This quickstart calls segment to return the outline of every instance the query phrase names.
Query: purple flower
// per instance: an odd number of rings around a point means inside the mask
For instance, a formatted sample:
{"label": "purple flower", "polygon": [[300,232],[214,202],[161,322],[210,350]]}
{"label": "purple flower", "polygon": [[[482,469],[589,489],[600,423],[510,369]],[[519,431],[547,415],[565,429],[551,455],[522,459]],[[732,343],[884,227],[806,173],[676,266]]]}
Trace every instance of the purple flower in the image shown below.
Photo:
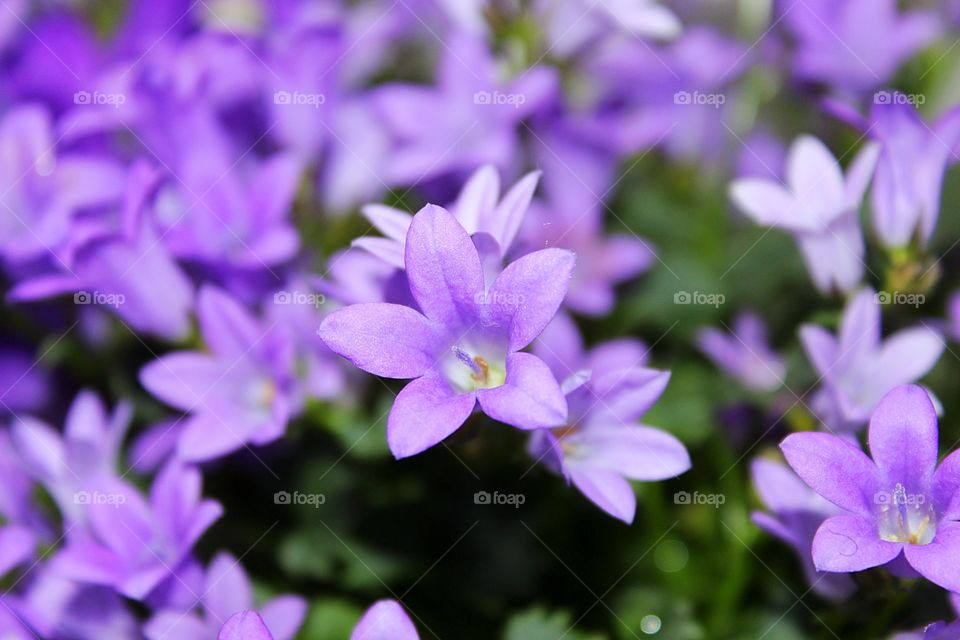
{"label": "purple flower", "polygon": [[500,82],[495,60],[484,43],[466,33],[456,33],[445,39],[443,55],[438,67],[435,87],[404,84],[390,84],[379,87],[369,96],[390,132],[392,151],[387,156],[384,179],[387,184],[411,184],[452,172],[471,171],[487,163],[506,169],[514,167],[519,145],[518,124],[552,99],[557,83],[553,69],[542,66],[532,66],[510,83]]}
{"label": "purple flower", "polygon": [[380,600],[370,607],[360,620],[350,636],[350,640],[419,640],[419,636],[412,622],[400,604],[393,600]]}
{"label": "purple flower", "polygon": [[128,403],[120,403],[113,413],[109,414],[99,397],[91,391],[81,391],[71,405],[66,417],[63,435],[41,421],[28,417],[23,417],[13,422],[11,432],[13,443],[26,471],[47,489],[67,523],[72,524],[82,521],[87,512],[80,497],[87,495],[105,481],[115,478],[121,445],[132,415],[132,406]]}
{"label": "purple flower", "polygon": [[[561,473],[591,501],[609,514],[628,523],[632,522],[636,508],[636,498],[628,479],[650,481],[675,477],[690,468],[689,455],[680,441],[664,431],[635,423],[646,413],[663,392],[670,377],[670,373],[646,368],[640,364],[646,357],[646,350],[636,341],[622,340],[600,345],[588,354],[574,355],[574,360],[564,362],[563,356],[553,354],[554,372],[559,376],[573,370],[562,382],[569,409],[566,425],[539,430],[531,436],[530,453],[537,461],[544,460],[549,467]],[[580,342],[562,339],[574,330],[568,319],[554,322],[537,345],[537,353],[552,353],[552,346]]]}
{"label": "purple flower", "polygon": [[0,346],[0,413],[39,412],[46,405],[53,389],[52,381],[48,371],[29,351],[16,346]]}
{"label": "purple flower", "polygon": [[836,429],[858,429],[865,423],[882,397],[896,386],[916,381],[934,367],[945,346],[939,334],[925,326],[901,330],[885,339],[881,340],[881,310],[877,294],[867,288],[851,299],[843,313],[837,337],[820,327],[813,325],[803,325],[800,330],[801,341],[809,359],[824,384],[816,398],[815,407],[828,427]]}
{"label": "purple flower", "polygon": [[177,454],[182,460],[199,461],[215,458],[249,445],[264,445],[282,436],[289,418],[300,409],[293,372],[293,349],[286,333],[274,330],[274,325],[265,327],[235,300],[221,290],[209,286],[201,290],[198,301],[198,316],[201,333],[210,353],[189,351],[167,354],[145,366],[139,374],[144,387],[159,399],[189,414],[178,442]]}
{"label": "purple flower", "polygon": [[[194,302],[194,288],[153,228],[153,197],[160,175],[146,163],[136,162],[130,171],[123,205],[118,216],[119,222],[108,223],[100,219],[73,224],[71,246],[62,259],[53,263],[57,271],[24,279],[9,293],[12,301],[34,301],[65,293],[73,293],[75,304],[105,305],[136,329],[172,340],[184,338],[190,329],[190,316]],[[157,295],[158,288],[164,292],[162,296]]]}
{"label": "purple flower", "polygon": [[153,482],[148,501],[131,485],[116,479],[105,480],[86,496],[86,516],[89,526],[85,536],[77,536],[63,547],[52,560],[52,568],[62,575],[80,582],[111,587],[121,594],[134,599],[142,600],[171,575],[178,565],[185,560],[194,544],[223,512],[219,503],[201,498],[201,475],[195,468],[187,467],[175,460],[166,465]]}
{"label": "purple flower", "polygon": [[122,196],[125,179],[123,169],[116,163],[87,154],[71,153],[58,153],[51,118],[45,110],[35,105],[20,105],[6,112],[0,122],[0,145],[5,150],[0,159],[0,256],[12,267],[47,256],[59,249],[68,239],[71,221],[78,210],[118,203]]}
{"label": "purple flower", "polygon": [[864,269],[864,245],[858,218],[861,201],[873,173],[879,151],[876,145],[867,145],[852,163],[845,178],[837,161],[823,143],[811,136],[801,136],[792,145],[787,159],[786,184],[762,178],[747,178],[735,180],[730,187],[731,200],[746,214],[758,223],[781,228],[792,233],[798,242],[809,271],[818,289],[826,294],[834,290],[849,292],[860,283]]}
{"label": "purple flower", "polygon": [[871,416],[868,437],[872,460],[848,440],[826,433],[799,433],[788,436],[780,446],[790,466],[815,491],[842,509],[844,513],[828,518],[816,532],[812,547],[813,560],[817,570],[840,573],[855,572],[887,564],[902,555],[915,572],[951,592],[960,590],[960,575],[954,561],[960,550],[960,506],[957,491],[960,480],[960,454],[953,452],[938,466],[938,426],[934,407],[926,391],[917,385],[903,385],[886,394]]}
{"label": "purple flower", "polygon": [[939,36],[942,30],[934,13],[917,11],[900,14],[896,0],[810,0],[797,4],[782,0],[777,21],[783,20],[795,39],[796,49],[793,64],[796,75],[803,80],[830,84],[841,91],[865,90],[886,83],[904,61]]}
{"label": "purple flower", "polygon": [[783,386],[786,369],[784,362],[768,345],[767,331],[762,319],[754,313],[745,312],[740,314],[734,319],[732,331],[726,333],[714,328],[702,328],[697,335],[697,345],[715,364],[719,368],[736,379],[747,388],[758,391],[773,391]]}
{"label": "purple flower", "polygon": [[547,50],[553,55],[566,57],[579,53],[585,48],[623,36],[633,39],[647,38],[668,39],[678,35],[682,27],[677,17],[667,8],[652,0],[611,0],[597,4],[584,0],[536,0],[533,4],[538,24],[544,24]]}
{"label": "purple flower", "polygon": [[[496,168],[491,165],[485,165],[472,174],[461,190],[457,200],[447,209],[471,236],[480,233],[488,235],[494,242],[489,252],[500,258],[507,254],[518,232],[539,180],[539,172],[530,172],[500,198],[500,180]],[[363,207],[363,214],[385,237],[363,237],[354,241],[353,246],[363,248],[399,269],[404,269],[405,241],[413,215],[386,205],[372,204]]]}
{"label": "purple flower", "polygon": [[763,503],[770,513],[759,511],[752,513],[752,519],[759,527],[793,547],[798,553],[811,588],[823,597],[834,599],[844,598],[854,590],[854,583],[848,576],[818,572],[809,553],[816,531],[826,519],[838,514],[840,510],[809,488],[785,464],[764,459],[757,459],[750,465],[753,484]]}
{"label": "purple flower", "polygon": [[411,456],[436,444],[457,430],[473,411],[477,402],[490,418],[527,430],[562,424],[566,417],[566,404],[559,386],[545,364],[538,357],[519,351],[537,337],[556,312],[564,296],[575,261],[574,254],[554,248],[532,253],[508,265],[492,283],[486,284],[479,254],[469,235],[448,211],[429,204],[415,216],[406,238],[405,267],[412,294],[423,313],[409,307],[385,303],[357,304],[338,310],[324,320],[318,333],[330,348],[369,373],[390,378],[416,378],[398,394],[387,421],[388,446],[397,458]]}
{"label": "purple flower", "polygon": [[[188,610],[164,609],[156,612],[143,628],[147,640],[162,640],[166,638],[175,638],[185,640],[208,640],[215,637],[222,624],[237,612],[253,610],[253,588],[237,559],[226,553],[219,553],[211,562],[206,572],[195,602]],[[258,614],[271,631],[274,640],[291,640],[299,629],[306,612],[306,602],[301,598],[289,595],[276,597],[263,605]],[[191,611],[198,604],[203,604],[200,611]]]}
{"label": "purple flower", "polygon": [[216,636],[217,640],[275,640],[262,617],[257,612],[246,610],[232,615],[223,625]]}
{"label": "purple flower", "polygon": [[863,125],[882,146],[871,197],[873,227],[883,244],[891,248],[905,247],[916,236],[922,246],[928,242],[935,228],[940,209],[940,196],[943,178],[947,165],[956,161],[957,157],[952,150],[960,139],[960,108],[953,108],[931,124],[924,122],[917,110],[903,95],[895,92],[882,92],[888,98],[883,101],[876,101],[870,113],[870,123]]}

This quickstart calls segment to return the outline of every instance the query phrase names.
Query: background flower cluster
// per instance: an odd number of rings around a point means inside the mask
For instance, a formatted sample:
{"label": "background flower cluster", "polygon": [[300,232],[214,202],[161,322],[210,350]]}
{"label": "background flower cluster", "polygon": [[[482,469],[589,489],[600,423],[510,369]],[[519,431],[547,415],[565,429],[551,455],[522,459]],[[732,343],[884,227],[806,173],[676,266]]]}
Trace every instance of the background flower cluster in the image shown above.
{"label": "background flower cluster", "polygon": [[0,636],[20,639],[388,639],[621,640],[629,638],[955,638],[960,601],[958,461],[960,298],[956,172],[960,149],[960,2],[939,0],[0,0],[0,573]]}

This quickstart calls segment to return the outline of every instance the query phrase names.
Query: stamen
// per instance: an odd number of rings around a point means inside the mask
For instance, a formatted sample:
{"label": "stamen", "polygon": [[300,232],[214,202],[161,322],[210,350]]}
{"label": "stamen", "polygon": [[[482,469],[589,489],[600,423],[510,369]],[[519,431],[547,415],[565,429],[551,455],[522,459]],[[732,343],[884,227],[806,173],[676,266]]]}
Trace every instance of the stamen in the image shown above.
{"label": "stamen", "polygon": [[[457,358],[463,363],[467,365],[473,372],[471,377],[475,378],[478,374],[485,374],[487,370],[483,369],[477,358],[473,358],[465,351],[454,345],[452,349]],[[486,361],[482,361],[486,365]],[[479,360],[483,360],[481,357]]]}
{"label": "stamen", "polygon": [[473,360],[479,369],[479,372],[472,373],[471,378],[478,383],[487,383],[489,376],[489,364],[482,356],[475,356]]}

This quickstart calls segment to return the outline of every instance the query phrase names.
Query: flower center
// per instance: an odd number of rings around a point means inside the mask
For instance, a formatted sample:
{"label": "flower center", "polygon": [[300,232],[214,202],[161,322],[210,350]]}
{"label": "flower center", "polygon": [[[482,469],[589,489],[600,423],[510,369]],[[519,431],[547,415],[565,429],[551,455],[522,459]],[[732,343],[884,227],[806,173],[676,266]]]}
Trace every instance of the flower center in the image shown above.
{"label": "flower center", "polygon": [[452,349],[455,359],[446,368],[447,377],[456,387],[465,392],[485,388],[491,388],[500,386],[504,383],[506,375],[505,368],[492,363],[480,355],[474,355],[455,345]]}
{"label": "flower center", "polygon": [[897,483],[892,492],[878,492],[875,496],[875,501],[880,507],[878,533],[882,539],[892,542],[899,542],[915,545],[926,545],[932,541],[936,532],[936,522],[934,510],[924,494],[909,494],[901,483]]}

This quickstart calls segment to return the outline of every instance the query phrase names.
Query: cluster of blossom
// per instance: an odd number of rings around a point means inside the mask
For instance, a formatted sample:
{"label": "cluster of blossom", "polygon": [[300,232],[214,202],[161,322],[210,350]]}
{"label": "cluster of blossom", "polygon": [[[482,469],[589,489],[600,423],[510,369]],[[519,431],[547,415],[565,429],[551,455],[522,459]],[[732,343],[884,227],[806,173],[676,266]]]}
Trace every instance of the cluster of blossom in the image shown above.
{"label": "cluster of blossom", "polygon": [[[844,572],[894,562],[901,552],[916,572],[949,589],[960,589],[939,558],[952,550],[952,457],[936,471],[936,423],[926,392],[908,386],[932,368],[943,350],[943,331],[924,325],[881,339],[879,295],[866,288],[866,245],[858,211],[869,187],[872,230],[890,264],[890,295],[933,284],[922,252],[935,228],[942,176],[960,141],[960,111],[949,111],[930,125],[917,114],[916,100],[885,87],[901,64],[944,33],[943,22],[930,11],[901,11],[894,0],[776,2],[762,50],[706,25],[684,2],[553,0],[513,3],[448,0],[329,2],[131,0],[104,37],[71,2],[6,0],[0,18],[0,254],[8,303],[60,336],[76,330],[92,352],[106,348],[116,333],[165,350],[139,372],[140,385],[182,416],[145,428],[123,453],[130,406],[122,399],[111,414],[90,391],[78,394],[60,431],[36,419],[58,390],[23,344],[0,347],[0,402],[10,425],[0,432],[2,573],[18,576],[0,601],[0,631],[12,637],[291,638],[305,615],[304,600],[284,595],[254,611],[250,584],[234,557],[221,553],[204,567],[192,551],[222,510],[201,496],[201,463],[280,439],[311,398],[336,403],[363,385],[340,356],[376,376],[412,380],[397,396],[387,421],[388,446],[401,459],[443,442],[477,412],[529,434],[529,453],[614,517],[632,522],[637,502],[629,480],[665,480],[690,468],[688,453],[674,436],[638,423],[668,385],[669,373],[648,367],[649,348],[627,337],[587,347],[572,316],[603,316],[614,310],[616,287],[644,273],[658,258],[640,237],[605,232],[620,165],[654,147],[667,159],[725,175],[740,158],[730,197],[751,219],[794,233],[818,290],[851,294],[837,338],[818,325],[803,327],[800,339],[821,379],[812,409],[827,428],[855,432],[870,420],[873,463],[844,439],[801,433],[783,443],[787,460],[801,478],[842,512],[802,490],[786,469],[758,460],[755,481],[773,515],[758,515],[757,522],[806,552],[813,545],[812,571]],[[870,137],[844,175],[832,152],[811,135],[798,137],[785,159],[765,123],[742,123],[751,100],[741,79],[768,62],[800,89],[829,95],[819,107]],[[701,350],[745,385],[763,394],[781,389],[787,368],[768,342],[761,318],[745,313],[729,335],[709,328],[700,337]],[[321,213],[333,220],[360,208],[380,233],[324,258],[303,239]],[[399,604],[375,604],[356,629],[358,639],[417,637]],[[413,83],[407,59],[433,60],[428,78]],[[414,215],[378,201],[433,200]],[[927,444],[908,459],[890,452],[917,437]],[[34,500],[37,484],[50,494],[59,518]],[[832,579],[816,583],[825,593],[844,593],[850,583]],[[863,553],[847,554],[830,535],[856,540]],[[866,503],[869,492],[890,497],[882,509]],[[918,509],[902,507],[909,496],[930,497]],[[146,497],[128,475],[153,481]],[[135,614],[128,600],[141,602],[149,619]]]}

